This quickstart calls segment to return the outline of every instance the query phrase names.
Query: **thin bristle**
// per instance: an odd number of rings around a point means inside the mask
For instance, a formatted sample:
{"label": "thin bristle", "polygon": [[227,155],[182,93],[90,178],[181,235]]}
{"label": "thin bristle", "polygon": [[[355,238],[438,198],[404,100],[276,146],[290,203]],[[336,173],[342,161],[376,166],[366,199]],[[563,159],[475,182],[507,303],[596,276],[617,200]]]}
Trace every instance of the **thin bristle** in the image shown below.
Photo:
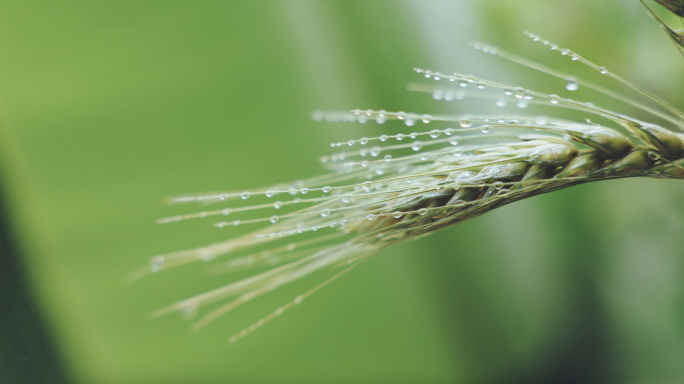
{"label": "thin bristle", "polygon": [[[650,107],[634,99],[613,91],[608,88],[599,85],[546,66],[528,59],[523,58],[505,51],[497,47],[479,42],[476,42],[470,45],[475,49],[501,57],[508,60],[547,74],[564,80],[568,82],[568,90],[576,90],[575,85],[587,87],[621,101],[631,106],[638,108],[673,124],[680,128],[684,128],[684,123],[656,109]],[[543,40],[544,45],[550,45],[552,50],[557,50],[559,46]]]}
{"label": "thin bristle", "polygon": [[[573,61],[577,61],[592,68],[600,73],[608,76],[632,89],[651,100],[678,118],[679,120],[684,122],[684,113],[666,101],[644,89],[630,82],[610,71],[605,67],[597,65],[588,60],[567,48],[558,48],[562,55],[568,55]],[[554,46],[554,44],[542,39],[538,36],[527,32],[523,32],[535,41],[539,41],[546,45]]]}

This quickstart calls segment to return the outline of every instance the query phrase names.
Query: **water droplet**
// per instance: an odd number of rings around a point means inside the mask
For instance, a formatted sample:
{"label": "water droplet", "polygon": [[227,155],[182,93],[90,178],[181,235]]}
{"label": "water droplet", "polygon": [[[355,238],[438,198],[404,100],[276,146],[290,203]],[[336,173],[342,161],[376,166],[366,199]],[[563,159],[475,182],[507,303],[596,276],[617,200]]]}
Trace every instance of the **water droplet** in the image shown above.
{"label": "water droplet", "polygon": [[246,200],[251,196],[251,193],[247,191],[241,194],[241,199]]}
{"label": "water droplet", "polygon": [[280,201],[276,201],[275,203],[274,201],[273,207],[276,209],[280,209],[283,205],[284,204]]}
{"label": "water droplet", "polygon": [[459,190],[461,188],[461,184],[459,182],[455,182],[452,184],[452,188],[455,190]]}
{"label": "water droplet", "polygon": [[230,208],[226,208],[222,210],[222,214],[225,216],[227,216],[232,212]]}
{"label": "water droplet", "polygon": [[467,118],[461,118],[459,121],[460,126],[464,128],[467,128],[471,126],[472,124],[471,120]]}
{"label": "water droplet", "polygon": [[504,94],[507,95],[512,95],[514,92],[513,88],[507,87],[508,88],[504,88]]}
{"label": "water droplet", "polygon": [[501,196],[506,194],[511,191],[508,189],[502,189],[498,191],[496,195],[499,196]]}
{"label": "water droplet", "polygon": [[451,145],[455,145],[454,146],[459,144],[459,140],[458,142],[457,138],[454,138],[449,141],[449,142]]}
{"label": "water droplet", "polygon": [[303,296],[300,295],[298,296],[294,299],[294,303],[296,304],[300,304],[303,300],[304,299]]}
{"label": "water droplet", "polygon": [[415,120],[412,118],[406,118],[404,121],[405,125],[411,127],[409,126],[413,126],[415,124]]}
{"label": "water droplet", "polygon": [[372,187],[372,183],[371,181],[367,181],[361,184],[362,188],[367,192],[371,192],[370,191]]}
{"label": "water droplet", "polygon": [[528,107],[528,102],[525,100],[519,100],[516,105],[517,105],[518,108],[524,109]]}
{"label": "water droplet", "polygon": [[308,193],[309,192],[309,188],[303,187],[305,188],[301,188],[300,191],[300,193],[303,194],[303,195]]}
{"label": "water droplet", "polygon": [[368,154],[368,150],[364,148],[360,150],[359,153],[360,156],[364,157]]}
{"label": "water droplet", "polygon": [[607,68],[605,67],[600,67],[599,70],[600,73],[603,74],[607,74],[608,72]]}
{"label": "water droplet", "polygon": [[435,138],[439,137],[441,131],[437,129],[434,129],[429,132],[430,137]]}
{"label": "water droplet", "polygon": [[362,137],[359,141],[360,144],[362,145],[366,145],[368,143],[369,139],[366,137]]}
{"label": "water droplet", "polygon": [[346,143],[350,146],[353,146],[355,142],[353,141],[355,140],[350,140]]}
{"label": "water droplet", "polygon": [[207,262],[211,261],[215,259],[217,255],[210,249],[204,249],[206,250],[201,250],[199,253],[199,257],[203,262]]}
{"label": "water droplet", "polygon": [[369,161],[368,160],[364,160],[361,162],[361,166],[364,168],[368,167],[369,163]]}
{"label": "water droplet", "polygon": [[573,79],[567,79],[566,82],[566,89],[570,91],[574,91],[578,90],[579,86],[579,84]]}
{"label": "water droplet", "polygon": [[320,211],[320,216],[325,218],[329,216],[331,212],[331,209],[327,208],[325,208]]}
{"label": "water droplet", "polygon": [[412,142],[411,148],[415,151],[419,151],[421,150],[423,145],[422,142],[418,141],[417,141],[413,143]]}
{"label": "water droplet", "polygon": [[348,195],[343,195],[341,199],[343,203],[347,204],[351,202],[352,200],[352,196]]}
{"label": "water droplet", "polygon": [[565,48],[564,48],[560,50],[560,53],[563,55],[567,55],[570,51],[569,49]]}
{"label": "water droplet", "polygon": [[321,228],[318,226],[314,226],[310,229],[315,232],[316,231]]}
{"label": "water droplet", "polygon": [[483,125],[481,128],[481,132],[486,134],[487,133],[489,132],[490,128],[491,127],[487,125]]}
{"label": "water droplet", "polygon": [[481,83],[478,83],[477,86],[478,89],[483,89],[485,88],[485,84]]}
{"label": "water droplet", "polygon": [[385,162],[390,162],[392,160],[392,156],[388,154],[389,155],[385,155],[383,159],[384,159]]}
{"label": "water droplet", "polygon": [[496,106],[499,107],[505,107],[507,103],[505,99],[497,99],[495,103]]}
{"label": "water droplet", "polygon": [[523,98],[525,94],[525,90],[524,89],[520,87],[515,87],[514,90],[515,97],[519,99]]}
{"label": "water droplet", "polygon": [[233,226],[237,226],[240,225],[241,221],[239,220],[234,220],[232,223]]}
{"label": "water droplet", "polygon": [[400,133],[395,136],[396,140],[400,141],[404,139],[405,137],[405,135]]}
{"label": "water droplet", "polygon": [[164,269],[165,256],[156,256],[151,259],[149,266],[151,272],[154,273],[158,272]]}
{"label": "water droplet", "polygon": [[377,124],[384,124],[386,120],[387,119],[383,116],[377,116],[375,120]]}
{"label": "water droplet", "polygon": [[558,95],[553,94],[549,96],[550,102],[553,104],[557,104],[559,103],[561,99]]}
{"label": "water droplet", "polygon": [[415,139],[418,135],[418,133],[416,132],[411,132],[413,133],[409,134],[409,137],[413,139]]}
{"label": "water droplet", "polygon": [[533,95],[528,92],[527,92],[523,95],[523,99],[528,100],[529,100],[533,99]]}
{"label": "water droplet", "polygon": [[190,320],[196,317],[198,312],[198,308],[197,303],[191,303],[181,309],[181,317],[185,320]]}
{"label": "water droplet", "polygon": [[450,101],[454,100],[454,93],[452,92],[446,92],[444,95],[444,100],[446,101]]}
{"label": "water droplet", "polygon": [[403,216],[403,212],[397,211],[396,211],[392,213],[392,216],[395,218],[401,218]]}
{"label": "water droplet", "polygon": [[387,112],[384,110],[380,110],[379,112],[378,110],[378,115],[382,117],[385,117]]}
{"label": "water droplet", "polygon": [[370,221],[375,219],[376,217],[377,216],[373,214],[369,214],[364,218]]}
{"label": "water droplet", "polygon": [[325,186],[320,189],[325,193],[328,193],[332,191],[332,187],[328,186]]}
{"label": "water droplet", "polygon": [[366,112],[366,116],[371,117],[373,113],[374,112],[370,109],[369,108]]}
{"label": "water droplet", "polygon": [[406,117],[406,113],[402,111],[399,111],[397,114],[397,118],[400,120],[404,120]]}
{"label": "water droplet", "polygon": [[458,80],[460,86],[463,87],[467,87],[468,83],[469,82],[465,79],[462,79]]}
{"label": "water droplet", "polygon": [[494,188],[498,190],[502,189],[504,185],[505,184],[501,181],[497,181],[493,183]]}
{"label": "water droplet", "polygon": [[591,124],[593,122],[588,118],[584,118],[584,119],[587,124]]}
{"label": "water droplet", "polygon": [[448,136],[452,135],[455,131],[453,128],[448,128],[444,130],[444,133]]}
{"label": "water droplet", "polygon": [[441,100],[443,97],[443,91],[439,90],[435,90],[434,92],[433,90],[432,97],[436,100]]}
{"label": "water droplet", "polygon": [[272,197],[277,193],[273,190],[267,190],[265,194],[268,198]]}
{"label": "water droplet", "polygon": [[386,135],[381,135],[379,138],[379,140],[383,142],[387,140],[388,138],[388,136]]}
{"label": "water droplet", "polygon": [[426,124],[430,123],[432,120],[432,116],[427,114],[421,116],[421,120]]}
{"label": "water droplet", "polygon": [[219,199],[223,201],[224,199],[225,201],[228,197],[228,194],[221,194],[219,198]]}
{"label": "water droplet", "polygon": [[422,216],[426,214],[427,214],[428,210],[427,208],[422,208],[418,210],[417,209],[417,213]]}
{"label": "water droplet", "polygon": [[273,224],[277,223],[279,220],[279,216],[275,215],[274,215],[269,218],[269,221]]}
{"label": "water droplet", "polygon": [[571,60],[575,61],[579,60],[579,56],[575,54],[572,54],[571,59]]}
{"label": "water droplet", "polygon": [[563,136],[562,134],[562,138],[565,140],[570,141],[572,140],[572,136],[568,134],[564,134]]}
{"label": "water droplet", "polygon": [[381,151],[381,147],[377,146],[373,146],[375,147],[371,147],[370,151],[370,155],[373,157],[377,157]]}
{"label": "water droplet", "polygon": [[360,115],[361,111],[360,109],[355,109],[354,111],[355,115]]}
{"label": "water droplet", "polygon": [[367,122],[367,117],[364,115],[359,115],[357,121],[362,124],[363,124]]}

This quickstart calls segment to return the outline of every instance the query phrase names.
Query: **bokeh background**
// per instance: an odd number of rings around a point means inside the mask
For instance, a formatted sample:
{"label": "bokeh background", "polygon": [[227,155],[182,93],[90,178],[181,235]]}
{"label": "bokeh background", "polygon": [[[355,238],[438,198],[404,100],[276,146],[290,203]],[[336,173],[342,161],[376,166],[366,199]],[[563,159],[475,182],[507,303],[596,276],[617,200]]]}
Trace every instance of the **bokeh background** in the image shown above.
{"label": "bokeh background", "polygon": [[398,121],[385,124],[314,123],[309,117],[311,110],[365,108],[440,113],[550,114],[579,119],[585,116],[541,106],[496,108],[489,100],[435,101],[427,94],[406,92],[406,82],[426,80],[410,70],[414,66],[468,74],[605,105],[641,118],[659,121],[586,89],[568,93],[562,81],[472,49],[466,43],[477,39],[628,93],[624,88],[524,36],[521,31],[532,31],[628,78],[682,107],[683,60],[637,0],[288,1],[3,2],[0,6],[0,160],[4,247],[0,317],[4,330],[0,339],[0,382],[149,383],[575,383],[671,383],[684,381],[684,182],[668,180],[620,180],[580,186],[519,202],[414,242],[388,249],[239,343],[229,346],[227,338],[312,286],[319,278],[306,279],[249,304],[194,335],[177,315],[148,321],[147,312],[233,280],[235,276],[206,276],[203,266],[176,269],[127,285],[124,277],[156,254],[199,246],[240,233],[215,230],[205,221],[155,227],[154,219],[195,209],[163,206],[161,197],[186,192],[244,189],[312,176],[321,171],[315,159],[330,150],[329,142],[406,130]]}

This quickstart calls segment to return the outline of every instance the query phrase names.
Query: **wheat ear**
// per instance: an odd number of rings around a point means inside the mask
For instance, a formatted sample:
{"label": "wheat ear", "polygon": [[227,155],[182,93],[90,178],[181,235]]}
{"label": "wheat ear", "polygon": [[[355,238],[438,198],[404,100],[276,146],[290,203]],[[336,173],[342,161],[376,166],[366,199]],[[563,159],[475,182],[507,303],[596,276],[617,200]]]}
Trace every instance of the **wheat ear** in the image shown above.
{"label": "wheat ear", "polygon": [[[222,273],[262,266],[269,267],[266,271],[176,303],[151,313],[152,318],[177,311],[189,318],[195,317],[200,307],[222,300],[232,299],[209,312],[192,326],[195,330],[249,301],[302,277],[323,269],[345,266],[340,272],[230,338],[234,342],[263,325],[384,248],[456,224],[517,200],[587,182],[629,177],[684,178],[684,143],[681,135],[655,124],[645,122],[592,104],[461,74],[446,74],[415,68],[416,72],[428,78],[454,84],[445,86],[411,83],[408,90],[428,92],[437,100],[456,100],[466,97],[495,98],[497,105],[514,101],[522,108],[534,103],[579,110],[617,124],[622,132],[590,121],[578,122],[542,116],[526,117],[475,115],[455,116],[369,110],[313,112],[312,119],[319,121],[364,123],[371,121],[381,124],[395,120],[410,126],[435,122],[455,123],[456,128],[424,130],[410,133],[359,138],[330,144],[334,148],[350,148],[318,159],[331,172],[287,185],[241,192],[220,192],[180,196],[169,199],[173,203],[225,204],[234,200],[262,199],[262,204],[225,207],[161,219],[157,222],[163,224],[199,218],[231,216],[232,220],[220,220],[213,225],[226,231],[230,227],[264,223],[268,225],[249,234],[199,248],[152,257],[148,266],[132,273],[132,279],[196,261],[215,261],[217,257],[249,252],[213,266],[213,273]],[[607,89],[479,43],[475,47],[552,75],[569,79],[568,90],[581,85],[590,86],[661,118],[677,127],[682,127],[684,114],[665,101],[567,49],[562,48],[529,33],[531,38],[632,88],[664,109],[668,115]],[[241,212],[269,210],[280,213],[247,220],[238,218]],[[249,253],[250,249],[269,246],[267,251]],[[477,93],[484,88],[494,89],[496,93]]]}

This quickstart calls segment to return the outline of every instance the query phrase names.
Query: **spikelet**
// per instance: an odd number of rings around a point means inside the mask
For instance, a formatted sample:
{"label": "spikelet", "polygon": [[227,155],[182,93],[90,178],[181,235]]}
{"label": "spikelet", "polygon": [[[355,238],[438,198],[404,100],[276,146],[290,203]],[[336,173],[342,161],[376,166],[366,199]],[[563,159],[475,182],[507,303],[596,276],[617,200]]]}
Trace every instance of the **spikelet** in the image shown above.
{"label": "spikelet", "polygon": [[684,17],[684,3],[680,0],[654,0],[666,8],[673,13],[680,17]]}
{"label": "spikelet", "polygon": [[[588,103],[457,73],[450,74],[415,68],[416,73],[439,83],[410,83],[408,90],[430,93],[435,100],[451,100],[474,97],[496,100],[496,106],[515,102],[521,109],[532,103],[572,109],[608,119],[624,129],[617,130],[590,121],[579,122],[543,116],[437,115],[380,110],[316,111],[311,116],[316,121],[359,123],[373,121],[379,124],[400,122],[409,127],[426,127],[433,122],[453,123],[453,128],[437,129],[417,128],[411,133],[357,138],[330,144],[336,153],[318,159],[329,173],[285,185],[240,192],[221,192],[171,197],[173,203],[216,203],[220,208],[159,219],[159,225],[206,217],[215,217],[215,227],[224,230],[237,226],[264,224],[248,234],[198,248],[152,257],[149,265],[134,272],[133,279],[197,261],[214,262],[211,272],[222,273],[258,267],[269,267],[266,271],[178,302],[153,312],[152,318],[178,311],[191,318],[205,305],[220,301],[226,302],[205,314],[191,327],[196,330],[245,303],[303,277],[324,269],[342,267],[337,274],[230,338],[231,343],[252,332],[386,247],[426,235],[438,229],[456,224],[517,200],[587,182],[629,177],[684,178],[684,137],[666,128]],[[674,129],[684,128],[684,114],[669,103],[571,51],[529,33],[531,39],[632,88],[661,107],[665,113],[607,89],[481,43],[472,44],[475,48],[567,80],[568,91],[583,86],[595,89],[671,123]],[[274,212],[279,215],[264,213],[260,219],[243,219],[240,214],[247,211]],[[256,200],[256,205],[239,204]],[[265,247],[269,250],[258,252],[252,250]]]}

